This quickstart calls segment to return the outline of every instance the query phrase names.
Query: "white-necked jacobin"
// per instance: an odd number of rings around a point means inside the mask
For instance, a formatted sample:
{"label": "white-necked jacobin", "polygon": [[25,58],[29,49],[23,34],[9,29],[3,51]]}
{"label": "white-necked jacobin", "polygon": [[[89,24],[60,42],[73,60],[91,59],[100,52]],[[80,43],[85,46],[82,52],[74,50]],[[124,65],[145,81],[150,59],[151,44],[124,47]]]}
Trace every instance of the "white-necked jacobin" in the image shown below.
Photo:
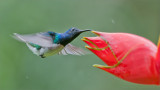
{"label": "white-necked jacobin", "polygon": [[33,53],[44,58],[48,56],[50,56],[56,54],[69,55],[67,54],[78,55],[83,55],[87,52],[82,49],[74,46],[69,43],[71,42],[78,36],[83,32],[90,31],[92,30],[82,30],[72,27],[74,28],[71,28],[65,32],[63,33],[58,33],[50,31],[46,32],[36,33],[37,34],[22,35],[15,33],[14,34],[16,39],[26,43],[26,44]]}

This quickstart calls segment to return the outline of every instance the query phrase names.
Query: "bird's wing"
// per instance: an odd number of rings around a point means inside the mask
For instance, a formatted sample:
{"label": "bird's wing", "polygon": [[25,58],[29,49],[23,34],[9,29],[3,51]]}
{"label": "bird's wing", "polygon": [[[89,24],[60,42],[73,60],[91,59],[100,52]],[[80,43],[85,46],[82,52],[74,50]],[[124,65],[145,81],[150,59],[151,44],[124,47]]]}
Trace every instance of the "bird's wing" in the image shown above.
{"label": "bird's wing", "polygon": [[23,42],[28,43],[33,43],[39,45],[43,47],[52,47],[53,45],[53,38],[52,40],[51,36],[47,35],[49,33],[45,32],[43,33],[39,33],[26,35],[22,35],[15,33],[13,34],[15,35],[14,38]]}
{"label": "bird's wing", "polygon": [[67,54],[76,55],[80,55],[78,56],[84,55],[90,53],[82,49],[77,47],[70,44],[68,44],[63,48],[65,49],[62,49],[59,53],[59,54],[64,55],[69,55]]}

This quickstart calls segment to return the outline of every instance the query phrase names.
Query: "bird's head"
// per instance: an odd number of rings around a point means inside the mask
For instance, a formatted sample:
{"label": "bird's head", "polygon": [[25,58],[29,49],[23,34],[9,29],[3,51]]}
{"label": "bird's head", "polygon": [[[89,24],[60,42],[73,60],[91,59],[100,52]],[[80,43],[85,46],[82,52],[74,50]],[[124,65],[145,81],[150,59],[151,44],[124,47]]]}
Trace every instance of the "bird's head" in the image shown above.
{"label": "bird's head", "polygon": [[82,33],[88,31],[92,31],[88,29],[84,30],[81,30],[74,27],[72,28],[71,28],[65,32],[67,34],[73,37],[76,37]]}
{"label": "bird's head", "polygon": [[68,44],[69,43],[77,37],[82,33],[88,31],[92,31],[88,29],[84,30],[82,30],[72,27],[74,28],[71,28],[64,33],[61,34],[63,39],[62,38],[60,43],[64,45]]}

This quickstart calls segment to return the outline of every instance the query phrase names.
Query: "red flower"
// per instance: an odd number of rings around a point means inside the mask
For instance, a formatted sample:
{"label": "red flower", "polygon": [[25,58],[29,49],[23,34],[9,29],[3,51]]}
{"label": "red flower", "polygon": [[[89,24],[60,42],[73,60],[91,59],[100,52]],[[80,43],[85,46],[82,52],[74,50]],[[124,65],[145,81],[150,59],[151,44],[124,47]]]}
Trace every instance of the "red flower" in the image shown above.
{"label": "red flower", "polygon": [[143,37],[127,33],[110,33],[98,32],[94,31],[92,32],[99,36],[95,37],[84,37],[82,40],[88,44],[90,46],[86,46],[86,48],[87,48],[95,54],[107,64],[107,66],[97,64],[92,66],[99,68],[108,72],[120,78],[128,81],[131,82],[142,84],[153,84],[160,85],[160,42],[159,40],[158,49],[157,46],[147,39],[143,38]]}

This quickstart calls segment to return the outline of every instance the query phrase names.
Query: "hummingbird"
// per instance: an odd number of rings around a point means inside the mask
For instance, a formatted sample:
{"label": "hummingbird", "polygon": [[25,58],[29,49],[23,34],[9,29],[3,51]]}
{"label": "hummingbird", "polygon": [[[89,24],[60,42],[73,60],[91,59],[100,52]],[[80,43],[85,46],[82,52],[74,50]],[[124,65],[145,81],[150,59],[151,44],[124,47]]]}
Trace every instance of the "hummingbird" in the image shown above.
{"label": "hummingbird", "polygon": [[87,52],[84,50],[69,43],[71,42],[82,33],[88,31],[92,31],[88,29],[84,30],[82,30],[72,27],[74,28],[71,28],[65,32],[63,33],[58,33],[50,31],[46,32],[42,32],[34,34],[21,35],[16,33],[14,33],[14,38],[25,43],[26,43],[26,44],[31,51],[38,56],[42,57],[40,58],[45,58],[45,57],[57,54],[66,55],[70,54],[73,55],[85,55]]}

